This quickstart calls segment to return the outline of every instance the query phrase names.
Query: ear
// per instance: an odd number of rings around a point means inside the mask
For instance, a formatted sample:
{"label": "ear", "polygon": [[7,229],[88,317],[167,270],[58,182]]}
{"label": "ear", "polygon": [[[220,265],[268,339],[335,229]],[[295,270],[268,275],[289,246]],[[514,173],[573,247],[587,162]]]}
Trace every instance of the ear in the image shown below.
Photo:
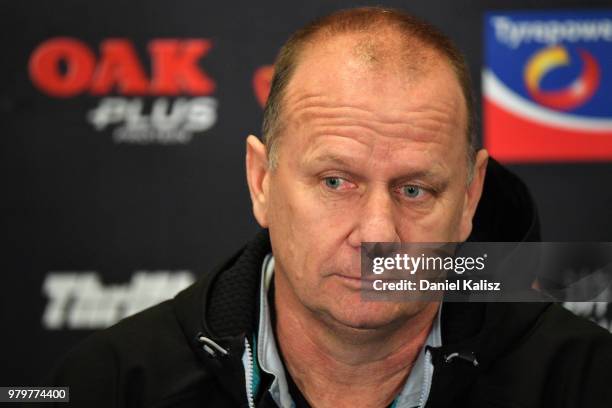
{"label": "ear", "polygon": [[485,149],[480,149],[476,156],[474,166],[474,173],[472,181],[466,190],[461,222],[460,241],[466,241],[472,230],[472,222],[478,203],[480,200],[482,193],[489,155]]}
{"label": "ear", "polygon": [[246,176],[252,202],[254,216],[262,228],[268,228],[268,209],[269,195],[268,180],[269,172],[265,145],[255,136],[249,135],[246,141]]}

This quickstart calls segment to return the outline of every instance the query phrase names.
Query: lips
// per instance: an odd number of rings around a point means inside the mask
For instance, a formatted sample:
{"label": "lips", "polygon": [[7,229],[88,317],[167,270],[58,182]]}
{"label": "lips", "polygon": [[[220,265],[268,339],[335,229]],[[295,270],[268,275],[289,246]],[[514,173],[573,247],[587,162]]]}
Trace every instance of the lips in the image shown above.
{"label": "lips", "polygon": [[337,275],[333,276],[336,276],[347,282],[350,282],[354,284],[369,285],[370,285],[378,278],[374,277],[365,277],[359,276],[357,277],[338,274]]}
{"label": "lips", "polygon": [[341,275],[336,275],[343,278],[348,279],[362,281],[373,281],[377,279],[375,278],[371,278],[373,279],[363,277],[361,276],[356,276],[358,277],[353,276]]}

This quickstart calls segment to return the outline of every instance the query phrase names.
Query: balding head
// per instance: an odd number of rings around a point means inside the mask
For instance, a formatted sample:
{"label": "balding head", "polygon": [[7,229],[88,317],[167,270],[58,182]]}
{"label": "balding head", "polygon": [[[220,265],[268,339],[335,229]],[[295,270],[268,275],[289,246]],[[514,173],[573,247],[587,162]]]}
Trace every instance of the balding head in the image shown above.
{"label": "balding head", "polygon": [[445,37],[426,24],[398,12],[367,8],[342,11],[310,25],[296,33],[283,48],[276,63],[276,72],[265,116],[265,145],[252,135],[246,139],[246,170],[254,215],[261,226],[269,230],[275,262],[275,286],[277,299],[282,299],[285,310],[292,309],[350,337],[357,330],[385,330],[402,325],[413,317],[428,315],[431,305],[417,302],[363,302],[360,293],[360,251],[362,242],[463,242],[471,232],[473,216],[482,190],[487,160],[487,151],[481,150],[475,155],[473,171],[466,164],[469,101],[467,74],[461,58]]}
{"label": "balding head", "polygon": [[263,129],[263,136],[267,149],[270,168],[275,168],[278,160],[278,147],[284,124],[283,120],[284,100],[288,86],[298,66],[311,54],[313,49],[341,43],[345,52],[347,47],[353,64],[358,64],[362,68],[401,76],[406,82],[417,81],[421,75],[435,69],[438,64],[448,64],[452,70],[462,91],[466,115],[464,123],[467,142],[466,154],[469,172],[468,183],[472,179],[475,148],[473,99],[469,74],[464,58],[451,41],[433,26],[412,16],[397,10],[374,7],[365,7],[340,11],[315,21],[293,34],[281,49],[275,63],[275,70],[270,93],[264,114]]}

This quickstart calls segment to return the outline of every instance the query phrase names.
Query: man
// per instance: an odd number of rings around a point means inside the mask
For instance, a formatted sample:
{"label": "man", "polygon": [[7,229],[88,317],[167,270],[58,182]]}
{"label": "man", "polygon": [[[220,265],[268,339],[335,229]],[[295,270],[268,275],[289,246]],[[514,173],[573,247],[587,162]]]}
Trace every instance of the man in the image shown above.
{"label": "man", "polygon": [[541,407],[612,406],[612,395],[606,381],[612,371],[612,340],[607,332],[551,304],[441,304],[437,302],[367,302],[361,299],[360,246],[362,242],[445,242],[475,239],[516,241],[537,239],[536,211],[523,184],[487,157],[487,151],[473,149],[473,110],[466,64],[449,40],[429,25],[395,10],[363,8],[337,12],[296,32],[279,53],[264,122],[264,143],[252,135],[247,138],[246,168],[254,215],[264,230],[241,251],[178,296],[95,335],[77,348],[55,374],[54,384],[70,386],[71,402],[84,406],[224,407],[228,406],[271,407],[458,407]]}

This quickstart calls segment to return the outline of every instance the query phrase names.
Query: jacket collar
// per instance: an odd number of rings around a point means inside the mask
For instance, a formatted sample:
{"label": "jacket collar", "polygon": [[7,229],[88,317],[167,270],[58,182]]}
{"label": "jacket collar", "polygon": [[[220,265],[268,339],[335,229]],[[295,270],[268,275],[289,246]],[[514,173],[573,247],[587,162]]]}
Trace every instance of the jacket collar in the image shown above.
{"label": "jacket collar", "polygon": [[[201,361],[207,373],[216,378],[219,383],[238,404],[242,405],[247,400],[243,367],[241,359],[244,349],[244,337],[257,328],[258,295],[259,279],[263,258],[271,249],[267,230],[262,230],[248,244],[211,272],[202,276],[196,283],[179,293],[173,301],[175,315],[181,328],[193,351]],[[212,354],[217,348],[211,347],[210,341],[225,351]]]}
{"label": "jacket collar", "polygon": [[[202,277],[197,283],[177,295],[174,304],[176,316],[194,352],[201,360],[208,372],[213,375],[238,403],[246,401],[244,372],[241,358],[244,351],[244,339],[257,331],[258,323],[260,274],[265,256],[271,251],[268,232],[264,230],[258,233],[248,245],[211,273]],[[443,346],[429,348],[435,368],[430,395],[433,407],[441,400],[448,399],[470,386],[479,372],[484,370],[530,329],[549,303],[528,304],[514,303],[444,303],[441,320]],[[203,335],[227,351],[227,356],[222,353],[212,356],[204,350],[204,344],[198,339]],[[477,359],[478,365],[473,364],[472,358]]]}

